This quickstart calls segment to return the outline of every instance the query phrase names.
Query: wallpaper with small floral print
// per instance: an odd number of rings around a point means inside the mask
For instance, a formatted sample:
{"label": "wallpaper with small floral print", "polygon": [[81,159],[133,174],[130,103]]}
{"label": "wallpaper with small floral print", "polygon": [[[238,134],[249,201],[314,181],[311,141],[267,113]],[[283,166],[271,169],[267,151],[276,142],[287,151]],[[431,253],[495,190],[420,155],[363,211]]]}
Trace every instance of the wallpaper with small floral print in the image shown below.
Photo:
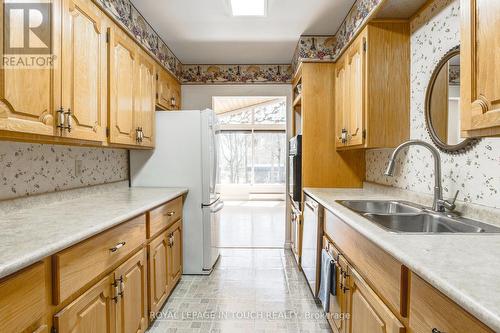
{"label": "wallpaper with small floral print", "polygon": [[[4,141],[0,143],[0,200],[10,199],[20,197],[88,186],[121,181],[128,179],[128,164],[127,151],[122,149],[89,148],[41,144],[20,143]],[[76,166],[76,161],[81,161],[81,173],[78,177],[75,172]]]}
{"label": "wallpaper with small floral print", "polygon": [[[437,0],[412,21],[411,52],[411,95],[410,118],[411,138],[423,140],[433,144],[426,129],[424,109],[426,89],[435,66],[448,51],[460,43],[459,28],[459,17],[460,13],[459,0]],[[460,155],[452,155],[441,152],[443,189],[445,197],[452,197],[456,191],[460,191],[458,199],[464,201],[491,207],[500,208],[500,138],[488,138],[480,141],[472,150]],[[426,149],[421,147],[412,147],[398,158],[395,177],[387,177],[383,175],[389,157],[391,153],[391,149],[380,149],[367,151],[366,155],[367,169],[366,177],[368,181],[389,185],[414,191],[432,194],[434,182],[434,169],[432,157]]]}
{"label": "wallpaper with small floral print", "polygon": [[240,84],[271,83],[275,84],[280,83],[291,83],[292,77],[292,70],[290,65],[183,65],[182,80],[183,84]]}

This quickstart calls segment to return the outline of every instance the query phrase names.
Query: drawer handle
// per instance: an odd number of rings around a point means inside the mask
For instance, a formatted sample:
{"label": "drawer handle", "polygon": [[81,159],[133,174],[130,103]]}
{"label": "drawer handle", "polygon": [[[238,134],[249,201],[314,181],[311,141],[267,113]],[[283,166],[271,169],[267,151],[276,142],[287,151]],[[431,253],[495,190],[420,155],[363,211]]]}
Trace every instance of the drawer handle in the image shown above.
{"label": "drawer handle", "polygon": [[434,333],[445,333],[443,332],[442,332],[436,328],[433,328],[431,332]]}
{"label": "drawer handle", "polygon": [[175,211],[170,211],[172,212],[167,212],[165,215],[170,217],[174,215],[175,215]]}
{"label": "drawer handle", "polygon": [[117,245],[110,249],[111,252],[115,252],[119,250],[121,248],[127,243],[125,242],[121,242],[117,244]]}

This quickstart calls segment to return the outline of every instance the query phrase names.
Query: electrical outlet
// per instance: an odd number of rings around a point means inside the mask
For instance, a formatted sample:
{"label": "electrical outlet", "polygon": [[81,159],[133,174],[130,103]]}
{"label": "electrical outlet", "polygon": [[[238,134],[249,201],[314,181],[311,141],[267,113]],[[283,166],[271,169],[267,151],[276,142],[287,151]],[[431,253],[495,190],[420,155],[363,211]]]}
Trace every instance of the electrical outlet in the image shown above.
{"label": "electrical outlet", "polygon": [[75,177],[80,177],[82,173],[82,160],[75,160]]}

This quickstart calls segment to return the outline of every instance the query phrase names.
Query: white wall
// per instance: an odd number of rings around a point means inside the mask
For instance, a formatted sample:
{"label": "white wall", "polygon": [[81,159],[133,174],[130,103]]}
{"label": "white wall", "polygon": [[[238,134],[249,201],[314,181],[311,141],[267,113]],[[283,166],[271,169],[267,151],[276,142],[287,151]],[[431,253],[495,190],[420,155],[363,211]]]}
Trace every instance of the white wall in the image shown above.
{"label": "white wall", "polygon": [[[256,84],[252,85],[246,84],[240,85],[182,85],[182,109],[189,110],[195,110],[199,109],[212,108],[212,96],[286,96],[287,100],[287,119],[291,115],[292,105],[292,88],[291,84]],[[290,241],[289,218],[290,203],[287,194],[286,196],[287,201],[286,208],[286,212],[285,230],[286,242],[285,247],[290,247]],[[287,120],[287,132],[289,136],[291,121]],[[288,170],[288,162],[287,167]]]}
{"label": "white wall", "polygon": [[273,84],[261,84],[257,85],[182,85],[182,108],[186,110],[191,109],[199,109],[212,108],[212,96],[286,96],[288,108],[291,108],[292,88],[290,84],[275,85]]}

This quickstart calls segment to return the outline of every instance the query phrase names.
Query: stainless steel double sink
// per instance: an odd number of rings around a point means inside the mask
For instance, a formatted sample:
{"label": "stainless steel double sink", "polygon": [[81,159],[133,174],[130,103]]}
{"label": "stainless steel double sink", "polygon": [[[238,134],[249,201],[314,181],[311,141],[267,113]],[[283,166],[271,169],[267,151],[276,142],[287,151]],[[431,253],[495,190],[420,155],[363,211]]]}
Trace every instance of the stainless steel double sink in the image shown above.
{"label": "stainless steel double sink", "polygon": [[337,202],[351,210],[366,218],[377,225],[391,232],[400,233],[410,233],[427,234],[450,233],[474,234],[483,233],[500,233],[500,228],[481,222],[446,213],[435,212],[425,207],[412,203],[404,201],[362,200],[343,200]]}

